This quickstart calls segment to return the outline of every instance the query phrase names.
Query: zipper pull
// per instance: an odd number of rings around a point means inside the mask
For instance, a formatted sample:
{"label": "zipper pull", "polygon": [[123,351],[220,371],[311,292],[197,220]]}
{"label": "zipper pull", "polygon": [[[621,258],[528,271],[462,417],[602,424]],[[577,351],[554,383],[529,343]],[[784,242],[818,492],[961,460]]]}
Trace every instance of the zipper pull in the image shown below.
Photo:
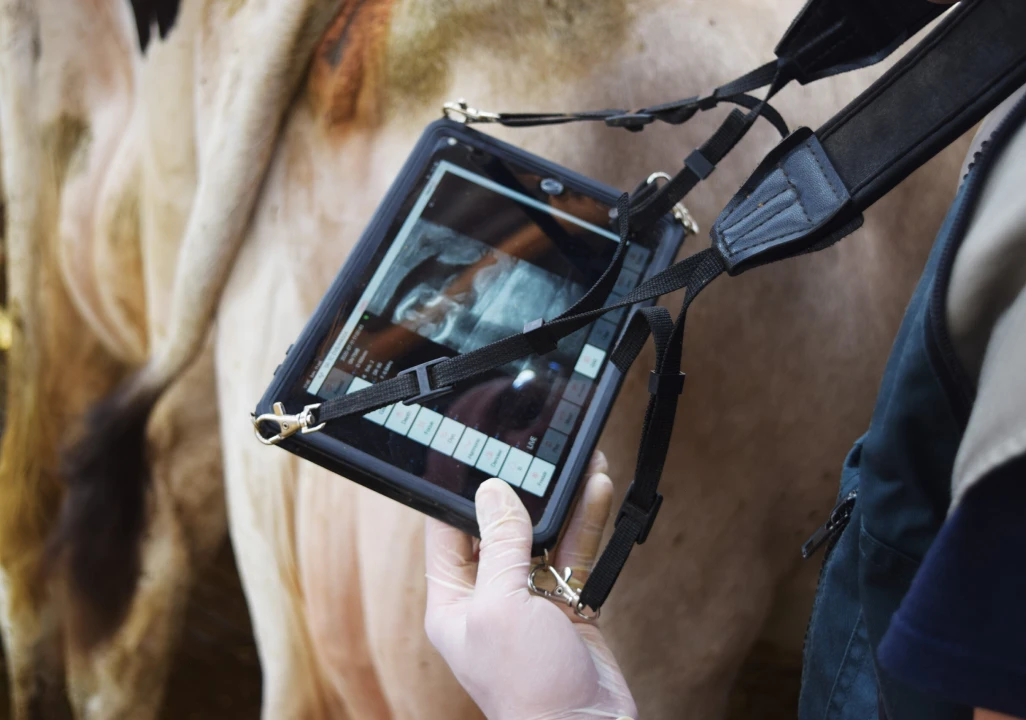
{"label": "zipper pull", "polygon": [[857,488],[850,492],[833,508],[827,521],[817,529],[807,541],[802,545],[801,552],[803,559],[808,559],[825,544],[840,534],[848,524],[854,507],[858,492]]}

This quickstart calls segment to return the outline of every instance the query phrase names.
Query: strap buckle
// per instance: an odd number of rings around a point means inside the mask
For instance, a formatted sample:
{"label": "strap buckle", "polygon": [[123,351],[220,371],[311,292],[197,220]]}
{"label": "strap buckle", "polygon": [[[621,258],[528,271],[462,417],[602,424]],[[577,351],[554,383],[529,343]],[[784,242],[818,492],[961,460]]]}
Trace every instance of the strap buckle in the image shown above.
{"label": "strap buckle", "polygon": [[401,401],[401,404],[408,405],[425,401],[448,393],[452,391],[452,386],[448,386],[440,388],[432,388],[428,371],[430,367],[451,359],[447,357],[441,357],[401,371],[397,376],[413,373],[415,374],[418,386],[418,395],[412,398]]}
{"label": "strap buckle", "polygon": [[642,130],[644,126],[652,123],[655,119],[653,115],[643,112],[630,112],[613,115],[605,118],[604,122],[609,127],[619,127],[636,132]]}
{"label": "strap buckle", "polygon": [[[531,592],[556,602],[564,603],[572,608],[577,616],[588,621],[593,621],[599,618],[601,610],[595,610],[592,615],[585,612],[586,607],[581,601],[581,594],[569,584],[574,571],[569,567],[565,567],[562,574],[555,568],[548,564],[548,554],[546,550],[545,561],[533,567],[528,578],[528,585]],[[555,590],[549,590],[538,586],[535,580],[536,575],[543,571],[549,573],[555,581]]]}
{"label": "strap buckle", "polygon": [[524,324],[522,333],[524,337],[531,346],[535,354],[540,356],[545,355],[555,350],[558,346],[558,342],[549,331],[543,318],[539,318]]}
{"label": "strap buckle", "polygon": [[633,502],[632,498],[636,483],[632,482],[628,490],[613,527],[618,526],[625,517],[629,517],[641,526],[636,542],[639,546],[646,541],[663,501],[663,496],[655,492],[655,498],[651,508],[646,511]]}
{"label": "strap buckle", "polygon": [[500,118],[499,114],[476,109],[468,106],[467,101],[461,98],[454,102],[451,101],[443,103],[442,112],[447,119],[464,124],[477,123],[494,123],[499,122]]}
{"label": "strap buckle", "polygon": [[[306,434],[320,431],[326,424],[322,423],[315,426],[310,425],[315,421],[313,411],[320,407],[319,403],[305,406],[299,414],[286,414],[283,403],[276,401],[273,405],[273,413],[267,413],[252,417],[252,422],[257,440],[266,445],[276,445],[285,439],[297,433]],[[275,423],[278,427],[278,433],[269,438],[263,436],[260,430],[261,424],[266,422]]]}

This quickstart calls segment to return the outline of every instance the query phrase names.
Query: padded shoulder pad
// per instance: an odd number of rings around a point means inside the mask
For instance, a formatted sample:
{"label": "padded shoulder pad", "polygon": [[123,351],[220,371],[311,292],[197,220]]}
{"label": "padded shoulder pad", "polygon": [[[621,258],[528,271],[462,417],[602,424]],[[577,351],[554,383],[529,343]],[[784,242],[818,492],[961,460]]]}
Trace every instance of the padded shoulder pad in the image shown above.
{"label": "padded shoulder pad", "polygon": [[[711,231],[713,243],[722,256],[730,274],[735,275],[751,267],[820,248],[843,237],[835,232],[840,226],[848,233],[861,224],[861,215],[845,215],[841,210],[850,210],[850,195],[816,137],[808,128],[801,128],[786,139],[768,156],[718,217]],[[860,222],[850,226],[855,216]]]}
{"label": "padded shoulder pad", "polygon": [[879,62],[946,9],[943,5],[924,0],[809,0],[776,48],[776,55],[789,66],[789,74],[803,84],[839,73]]}

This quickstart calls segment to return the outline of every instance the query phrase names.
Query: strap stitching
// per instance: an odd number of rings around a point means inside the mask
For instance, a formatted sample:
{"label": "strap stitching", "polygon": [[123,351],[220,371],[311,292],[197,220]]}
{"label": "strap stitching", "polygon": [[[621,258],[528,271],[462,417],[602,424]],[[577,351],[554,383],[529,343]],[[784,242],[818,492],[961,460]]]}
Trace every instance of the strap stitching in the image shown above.
{"label": "strap stitching", "polygon": [[[790,202],[754,226],[743,233],[735,237],[734,242],[753,233],[758,229],[777,217],[790,208],[795,204]],[[811,220],[802,203],[792,182],[784,171],[785,180],[786,178],[789,186],[783,190],[772,198],[764,202],[763,205],[782,195],[790,190],[794,190],[797,203],[802,210],[807,222],[811,224]],[[725,231],[720,233],[727,243],[732,255],[736,254]],[[757,245],[746,248],[748,250],[755,248],[773,240],[767,240]],[[785,233],[773,239],[776,240],[791,233]],[[750,217],[756,213],[754,211],[745,216]]]}
{"label": "strap stitching", "polygon": [[797,187],[793,182],[783,165],[779,166],[783,173],[788,184],[794,190],[798,204],[802,211],[807,223],[812,224],[813,222],[803,202]]}
{"label": "strap stitching", "polygon": [[[763,206],[770,203],[788,191],[789,187],[785,187],[778,192],[761,203],[756,205],[750,212],[744,214],[729,224],[725,226],[721,224],[719,228],[720,233],[725,239],[730,230],[742,222],[755,214]],[[790,182],[782,168],[778,167],[784,175],[790,185]],[[732,215],[740,209],[740,205],[730,214]],[[760,226],[758,224],[756,227],[748,231],[750,232]]]}
{"label": "strap stitching", "polygon": [[836,200],[840,201],[841,197],[834,186],[832,179],[825,169],[819,157],[820,151],[810,141],[806,141],[806,144],[810,150],[813,157],[820,171],[821,175],[826,182]]}
{"label": "strap stitching", "polygon": [[[795,231],[788,231],[760,242],[754,245],[747,246],[742,250],[735,250],[731,242],[727,237],[725,232],[721,231],[721,235],[726,243],[729,254],[733,256],[741,252],[749,252],[781,239],[790,235],[794,235]],[[781,164],[779,168],[784,175],[790,188],[794,190],[798,206],[801,208],[806,221],[811,226],[815,226],[807,211],[796,188],[787,172]],[[734,238],[734,242],[745,236],[750,234],[784,212],[794,205],[786,205],[749,230],[744,234]],[[838,200],[840,199],[831,185],[831,188]],[[822,172],[822,167],[817,158],[817,162]],[[782,193],[778,193],[775,197],[779,197]],[[812,156],[816,157],[814,151]]]}

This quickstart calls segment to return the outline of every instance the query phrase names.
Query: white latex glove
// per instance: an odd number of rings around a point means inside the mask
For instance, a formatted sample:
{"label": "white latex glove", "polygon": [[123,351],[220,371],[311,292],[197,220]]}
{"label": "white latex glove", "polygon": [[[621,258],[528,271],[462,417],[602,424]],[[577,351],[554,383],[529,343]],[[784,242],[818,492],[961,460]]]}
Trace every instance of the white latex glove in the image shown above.
{"label": "white latex glove", "polygon": [[[502,480],[491,479],[480,485],[475,498],[481,534],[479,558],[475,558],[473,538],[447,525],[429,518],[426,528],[427,607],[425,626],[430,639],[452,669],[456,677],[490,720],[555,720],[636,717],[635,705],[621,672],[596,624],[579,619],[568,607],[530,593],[527,582],[531,566],[532,527],[527,511],[513,490]],[[571,567],[582,583],[594,562],[612,500],[612,482],[603,472],[607,466],[600,452],[595,459],[584,491],[556,554],[554,568]]]}

